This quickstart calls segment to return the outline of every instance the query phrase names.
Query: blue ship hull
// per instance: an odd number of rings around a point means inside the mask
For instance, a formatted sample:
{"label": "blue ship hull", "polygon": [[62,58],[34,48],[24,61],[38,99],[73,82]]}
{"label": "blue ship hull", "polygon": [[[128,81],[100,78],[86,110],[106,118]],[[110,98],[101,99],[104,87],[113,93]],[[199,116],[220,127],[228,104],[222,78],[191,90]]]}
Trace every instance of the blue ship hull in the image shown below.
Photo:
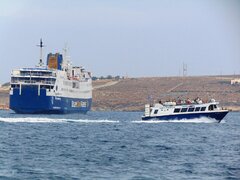
{"label": "blue ship hull", "polygon": [[21,90],[21,94],[19,88],[13,88],[13,92],[10,96],[10,109],[11,109],[17,113],[30,114],[48,114],[69,113],[85,113],[90,110],[92,102],[92,98],[87,99],[77,98],[69,98],[63,97],[47,96],[46,93],[46,89],[40,89],[40,94],[38,91],[38,87],[36,86],[22,86]]}
{"label": "blue ship hull", "polygon": [[177,114],[160,116],[150,117],[151,116],[147,117],[142,117],[142,120],[149,120],[153,119],[162,120],[175,120],[188,119],[192,119],[201,118],[203,117],[215,119],[219,122],[225,117],[228,112],[229,111],[223,111],[221,112],[213,112],[199,113],[195,113],[181,114]]}

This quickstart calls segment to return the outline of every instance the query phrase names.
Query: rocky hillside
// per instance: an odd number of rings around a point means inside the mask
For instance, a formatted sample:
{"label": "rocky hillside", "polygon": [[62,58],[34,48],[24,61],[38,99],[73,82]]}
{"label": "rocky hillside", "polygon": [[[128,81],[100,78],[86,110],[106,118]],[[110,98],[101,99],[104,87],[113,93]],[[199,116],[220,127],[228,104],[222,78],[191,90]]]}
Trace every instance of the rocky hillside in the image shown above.
{"label": "rocky hillside", "polygon": [[[204,77],[166,77],[144,78],[133,78],[121,80],[114,84],[113,85],[94,89],[93,94],[93,110],[102,110],[125,111],[136,111],[143,110],[144,104],[150,101],[156,101],[160,100],[164,101],[177,99],[179,97],[183,99],[188,99],[186,98],[194,99],[197,97],[199,97],[206,101],[213,98],[220,102],[224,106],[230,108],[234,110],[240,110],[240,86],[234,86],[230,84],[230,80],[237,77],[225,76],[208,76]],[[99,84],[106,84],[107,82],[96,81],[98,82],[94,82],[94,86],[99,86]]]}

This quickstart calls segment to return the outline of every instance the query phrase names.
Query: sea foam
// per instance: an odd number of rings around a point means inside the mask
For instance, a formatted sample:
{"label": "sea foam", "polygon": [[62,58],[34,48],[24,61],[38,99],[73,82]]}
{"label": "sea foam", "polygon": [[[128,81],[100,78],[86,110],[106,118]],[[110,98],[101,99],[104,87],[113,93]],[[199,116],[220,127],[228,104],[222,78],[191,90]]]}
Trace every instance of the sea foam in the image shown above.
{"label": "sea foam", "polygon": [[38,117],[34,117],[16,118],[2,118],[1,116],[0,121],[0,122],[17,123],[67,123],[71,122],[76,123],[117,123],[120,121],[110,120],[106,120],[102,119],[98,120],[80,119],[59,119]]}
{"label": "sea foam", "polygon": [[174,120],[156,120],[158,119],[150,120],[144,120],[146,121],[141,120],[135,121],[131,121],[134,123],[154,123],[152,124],[157,123],[215,123],[219,122],[214,119],[210,118],[203,117],[201,118],[188,119]]}

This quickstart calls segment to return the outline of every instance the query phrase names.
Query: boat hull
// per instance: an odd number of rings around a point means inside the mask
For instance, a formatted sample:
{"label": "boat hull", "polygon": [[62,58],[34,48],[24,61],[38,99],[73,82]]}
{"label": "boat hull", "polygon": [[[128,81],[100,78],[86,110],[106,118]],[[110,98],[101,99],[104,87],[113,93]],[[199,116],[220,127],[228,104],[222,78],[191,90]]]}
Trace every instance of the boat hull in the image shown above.
{"label": "boat hull", "polygon": [[37,86],[29,86],[25,87],[23,86],[21,90],[21,92],[19,88],[14,88],[12,89],[12,93],[10,95],[10,109],[11,109],[17,113],[28,114],[53,114],[74,113],[85,113],[90,110],[92,102],[92,98],[71,98],[55,96],[47,96],[46,93],[46,89],[42,89],[38,90]]}
{"label": "boat hull", "polygon": [[191,119],[195,119],[204,117],[214,119],[219,122],[226,116],[228,112],[227,110],[223,110],[223,111],[212,112],[200,113],[195,113],[179,114],[166,115],[158,116],[144,116],[143,115],[142,120],[150,120],[154,119],[159,120],[174,120]]}

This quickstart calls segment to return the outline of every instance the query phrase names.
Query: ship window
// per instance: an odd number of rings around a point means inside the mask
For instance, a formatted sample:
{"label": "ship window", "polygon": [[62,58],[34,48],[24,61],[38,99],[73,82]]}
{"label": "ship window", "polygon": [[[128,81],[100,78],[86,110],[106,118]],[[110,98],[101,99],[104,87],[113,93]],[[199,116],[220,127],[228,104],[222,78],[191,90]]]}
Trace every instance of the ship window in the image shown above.
{"label": "ship window", "polygon": [[200,111],[200,107],[196,107],[195,110],[196,111]]}
{"label": "ship window", "polygon": [[72,88],[76,88],[76,83],[74,81],[72,84]]}
{"label": "ship window", "polygon": [[193,112],[194,110],[194,108],[190,108],[189,107],[188,112]]}
{"label": "ship window", "polygon": [[158,112],[157,108],[155,111],[154,109],[154,114],[157,114]]}
{"label": "ship window", "polygon": [[217,105],[214,105],[214,109],[218,108],[217,107]]}
{"label": "ship window", "polygon": [[210,111],[214,110],[214,105],[210,105],[208,108],[209,112]]}
{"label": "ship window", "polygon": [[180,108],[176,108],[175,110],[174,108],[174,113],[176,113],[180,112]]}
{"label": "ship window", "polygon": [[201,107],[201,111],[205,111],[206,109],[206,107]]}
{"label": "ship window", "polygon": [[183,108],[182,107],[181,112],[187,112],[187,108]]}
{"label": "ship window", "polygon": [[78,90],[79,87],[79,83],[75,82],[72,83],[72,88],[77,88]]}

